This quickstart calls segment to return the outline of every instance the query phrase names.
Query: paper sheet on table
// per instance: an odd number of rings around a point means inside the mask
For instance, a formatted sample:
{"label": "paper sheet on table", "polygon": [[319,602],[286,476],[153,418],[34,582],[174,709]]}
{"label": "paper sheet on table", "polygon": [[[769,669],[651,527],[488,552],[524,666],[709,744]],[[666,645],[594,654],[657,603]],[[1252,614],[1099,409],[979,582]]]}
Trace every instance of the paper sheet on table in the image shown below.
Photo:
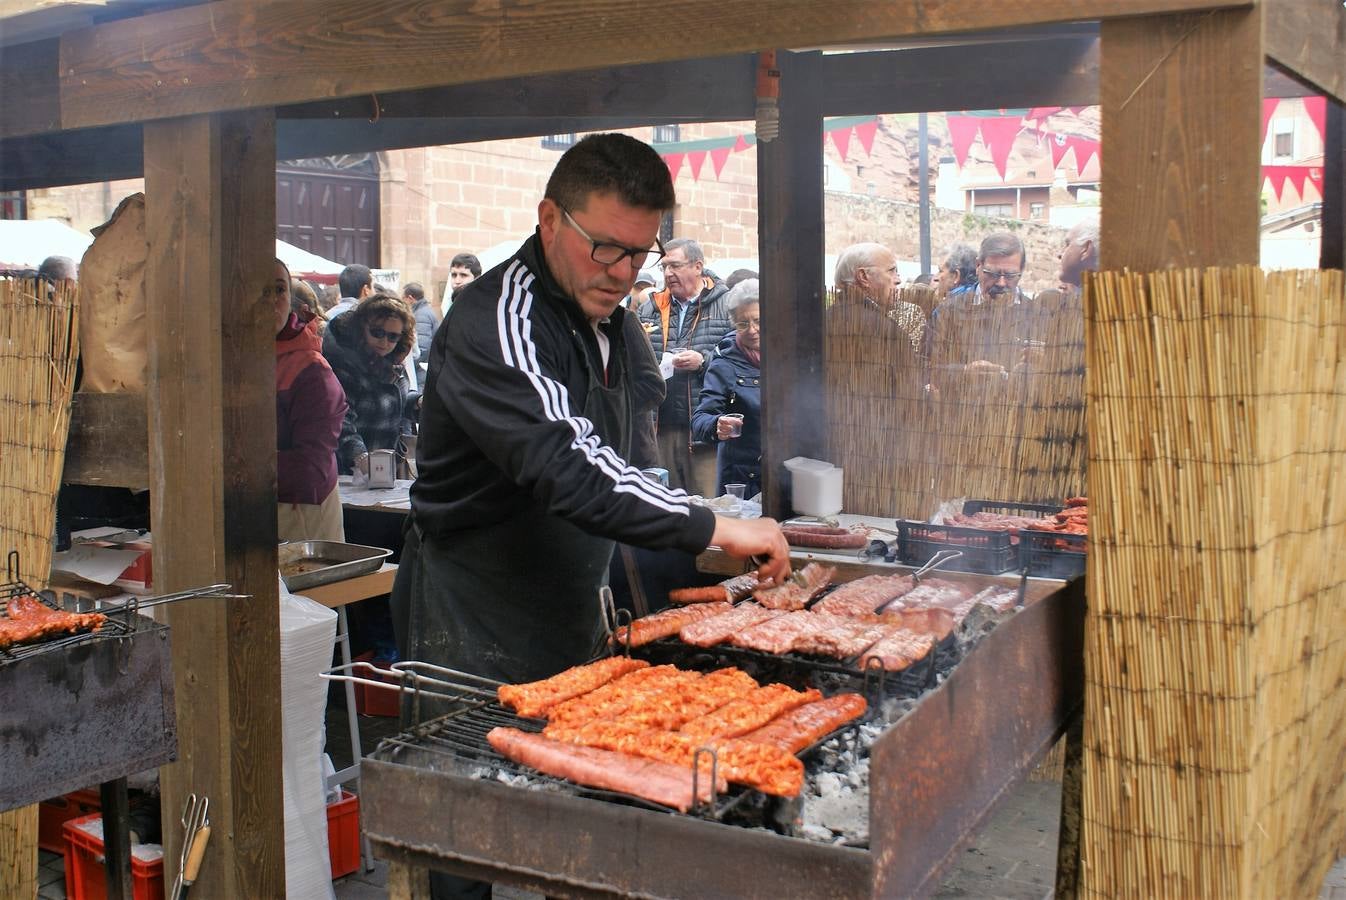
{"label": "paper sheet on table", "polygon": [[[71,532],[71,541],[88,541],[104,539],[114,536],[127,534],[128,529],[110,526],[102,526]],[[137,539],[140,534],[136,533]]]}
{"label": "paper sheet on table", "polygon": [[144,551],[138,550],[121,550],[112,548],[78,545],[67,551],[55,553],[52,560],[53,570],[69,573],[99,584],[110,584],[117,580],[128,567],[135,563]]}

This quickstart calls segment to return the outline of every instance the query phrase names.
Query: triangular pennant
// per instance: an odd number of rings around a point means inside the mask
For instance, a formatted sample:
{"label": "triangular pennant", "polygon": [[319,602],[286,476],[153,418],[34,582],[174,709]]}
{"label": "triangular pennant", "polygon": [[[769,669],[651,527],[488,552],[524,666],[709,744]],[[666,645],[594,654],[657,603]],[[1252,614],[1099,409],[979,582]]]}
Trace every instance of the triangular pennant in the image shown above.
{"label": "triangular pennant", "polygon": [[1047,142],[1051,157],[1054,169],[1059,168],[1064,156],[1071,149],[1064,134],[1047,132],[1046,134]]}
{"label": "triangular pennant", "polygon": [[1030,120],[1034,120],[1041,121],[1054,114],[1060,112],[1063,108],[1058,105],[1053,107],[1032,107],[1024,118]]}
{"label": "triangular pennant", "polygon": [[744,135],[740,134],[732,148],[733,152],[741,152],[747,150],[749,146],[748,142],[746,140]]}
{"label": "triangular pennant", "polygon": [[1326,98],[1322,96],[1308,96],[1301,98],[1307,115],[1317,129],[1322,139],[1326,142],[1326,123],[1325,119],[1326,109]]}
{"label": "triangular pennant", "polygon": [[1272,117],[1280,102],[1279,98],[1263,98],[1262,105],[1261,134],[1262,142],[1264,144],[1266,140],[1269,124]]}
{"label": "triangular pennant", "polygon": [[856,138],[858,139],[867,156],[872,154],[873,146],[879,123],[877,117],[870,121],[858,124],[854,128]]}
{"label": "triangular pennant", "polygon": [[691,151],[687,154],[691,170],[694,180],[699,180],[700,171],[705,161],[708,152],[704,150],[697,150]]}
{"label": "triangular pennant", "polygon": [[1267,165],[1262,167],[1262,172],[1267,181],[1269,182],[1274,195],[1279,202],[1281,198],[1285,182],[1288,175],[1288,167],[1284,166],[1277,166]]}
{"label": "triangular pennant", "polygon": [[959,167],[963,167],[971,146],[976,137],[981,119],[975,117],[950,114],[945,117],[956,162]]}
{"label": "triangular pennant", "polygon": [[1067,142],[1068,146],[1074,149],[1077,171],[1082,173],[1088,164],[1091,158],[1099,153],[1099,142],[1076,137],[1068,137]]}
{"label": "triangular pennant", "polygon": [[1309,167],[1308,172],[1309,179],[1321,193],[1323,178],[1323,171],[1321,167]]}
{"label": "triangular pennant", "polygon": [[1067,108],[1074,115],[1078,116],[1088,107],[1082,106],[1072,106]]}
{"label": "triangular pennant", "polygon": [[1304,191],[1305,181],[1309,173],[1307,166],[1287,166],[1287,177],[1289,181],[1295,188],[1301,200],[1304,200]]}
{"label": "triangular pennant", "polygon": [[685,154],[681,153],[670,153],[663,156],[665,162],[669,169],[671,180],[676,181],[680,170],[684,162]]}
{"label": "triangular pennant", "polygon": [[836,129],[829,132],[833,143],[844,163],[847,159],[850,139],[854,130],[852,126],[843,128]]}
{"label": "triangular pennant", "polygon": [[716,178],[720,178],[724,167],[732,149],[731,147],[711,149],[710,154]]}
{"label": "triangular pennant", "polygon": [[1014,142],[1021,128],[1020,119],[1012,117],[1003,118],[987,118],[980,121],[982,141],[991,153],[992,160],[1002,180],[1006,177],[1008,158],[1013,148]]}

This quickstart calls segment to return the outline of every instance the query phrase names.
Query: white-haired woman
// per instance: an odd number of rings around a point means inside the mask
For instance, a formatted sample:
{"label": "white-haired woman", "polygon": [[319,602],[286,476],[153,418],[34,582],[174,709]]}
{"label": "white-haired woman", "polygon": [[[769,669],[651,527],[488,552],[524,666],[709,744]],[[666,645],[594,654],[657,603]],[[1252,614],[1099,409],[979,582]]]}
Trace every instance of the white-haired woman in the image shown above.
{"label": "white-haired woman", "polygon": [[721,340],[707,368],[698,404],[692,416],[693,440],[717,444],[717,495],[723,493],[725,484],[741,483],[746,485],[745,497],[755,496],[761,489],[761,398],[760,393],[761,329],[759,281],[754,278],[739,282],[727,295],[726,305],[734,330]]}

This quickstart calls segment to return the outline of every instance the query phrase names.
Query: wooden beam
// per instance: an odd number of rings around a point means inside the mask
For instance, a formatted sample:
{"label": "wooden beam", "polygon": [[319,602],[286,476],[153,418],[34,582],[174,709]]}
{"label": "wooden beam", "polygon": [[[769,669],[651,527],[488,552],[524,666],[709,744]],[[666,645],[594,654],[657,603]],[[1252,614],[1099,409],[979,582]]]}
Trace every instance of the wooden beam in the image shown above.
{"label": "wooden beam", "polygon": [[1346,105],[1329,97],[1326,113],[1326,137],[1324,151],[1322,225],[1320,249],[1320,269],[1346,269],[1346,186]]}
{"label": "wooden beam", "polygon": [[[816,76],[828,85],[824,111],[828,115],[849,115],[1044,106],[1086,106],[1098,103],[1099,45],[1096,38],[1071,38],[986,44],[973,47],[951,46],[821,56]],[[970,63],[974,61],[977,72],[1013,72],[1013,77],[971,79]]]}
{"label": "wooden beam", "polygon": [[[272,107],[321,99],[584,69],[597,61],[613,66],[686,58],[687,42],[636,39],[669,13],[659,0],[632,0],[626,3],[519,4],[510,0],[465,0],[429,5],[419,0],[388,0],[374,5],[358,0],[223,0],[115,22],[63,35],[60,53],[62,126],[82,127],[260,106]],[[937,4],[894,3],[889,0],[851,0],[842,16],[830,0],[689,0],[678,8],[679,19],[696,23],[696,54],[716,56],[756,51],[760,47],[811,46],[968,31],[970,22],[987,29],[1252,5],[1252,0],[1021,0],[988,5],[980,0],[950,0]],[[389,65],[389,48],[396,48],[396,63]]]}
{"label": "wooden beam", "polygon": [[266,288],[272,273],[275,197],[274,119],[269,109],[152,123],[145,127],[147,245],[149,451],[156,586],[168,591],[226,581],[248,600],[195,600],[169,606],[181,759],[161,772],[166,859],[178,858],[181,829],[173,828],[188,793],[209,796],[214,830],[196,890],[214,897],[279,897],[285,894],[275,493],[274,316]]}
{"label": "wooden beam", "polygon": [[58,67],[59,42],[56,38],[5,48],[0,53],[0,96],[4,104],[3,115],[0,115],[0,138],[50,131],[60,127]]}
{"label": "wooden beam", "polygon": [[126,124],[98,128],[45,133],[0,139],[0,191],[11,191],[139,177],[143,172],[143,149],[142,126],[138,124]]}
{"label": "wooden beam", "polygon": [[277,119],[316,118],[353,118],[385,120],[399,118],[535,117],[539,116],[681,118],[703,121],[748,119],[753,115],[755,54],[600,68],[571,73],[563,78],[541,75],[304,103],[277,109]]}
{"label": "wooden beam", "polygon": [[1103,22],[1102,29],[1102,140],[1108,156],[1102,177],[1102,192],[1108,199],[1101,213],[1101,268],[1149,271],[1175,266],[1255,265],[1259,261],[1260,111],[1262,64],[1260,12],[1254,9]]}
{"label": "wooden beam", "polygon": [[149,488],[147,414],[146,395],[142,393],[75,393],[73,399],[62,483],[123,487],[140,490]]}
{"label": "wooden beam", "polygon": [[1261,0],[1265,24],[1265,52],[1267,56],[1319,90],[1340,100],[1346,100],[1346,7],[1338,0]]}
{"label": "wooden beam", "polygon": [[780,135],[772,141],[757,141],[759,253],[763,297],[773,298],[768,314],[772,326],[763,332],[763,380],[762,395],[763,447],[762,472],[767,515],[782,516],[789,510],[782,461],[797,455],[820,457],[826,442],[819,424],[822,417],[824,345],[823,309],[824,261],[823,108],[824,85],[812,76],[821,54],[797,54],[778,52],[780,79]]}

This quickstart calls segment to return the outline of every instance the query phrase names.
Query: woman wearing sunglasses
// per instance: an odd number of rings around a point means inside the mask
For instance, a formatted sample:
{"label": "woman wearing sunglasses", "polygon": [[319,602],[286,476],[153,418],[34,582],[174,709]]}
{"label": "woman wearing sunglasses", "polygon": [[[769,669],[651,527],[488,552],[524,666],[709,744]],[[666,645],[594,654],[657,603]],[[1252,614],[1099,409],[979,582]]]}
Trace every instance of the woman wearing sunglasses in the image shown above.
{"label": "woman wearing sunglasses", "polygon": [[324,337],[323,352],[345,390],[348,406],[337,453],[340,471],[347,475],[357,468],[368,474],[368,452],[380,449],[396,449],[402,435],[411,433],[419,394],[412,389],[403,363],[416,340],[413,315],[399,299],[382,293],[376,293],[363,299],[354,310],[331,321]]}

